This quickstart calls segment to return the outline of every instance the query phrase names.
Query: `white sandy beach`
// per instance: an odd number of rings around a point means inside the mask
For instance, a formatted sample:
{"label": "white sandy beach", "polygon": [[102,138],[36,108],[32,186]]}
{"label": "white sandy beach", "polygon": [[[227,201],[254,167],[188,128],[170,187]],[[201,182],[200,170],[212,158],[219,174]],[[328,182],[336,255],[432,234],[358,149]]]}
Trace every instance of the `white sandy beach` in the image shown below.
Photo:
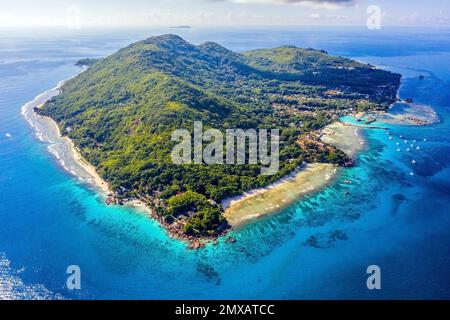
{"label": "white sandy beach", "polygon": [[[323,164],[316,163],[310,164],[288,176],[264,188],[253,190],[242,195],[226,199],[221,203],[225,210],[225,216],[232,226],[239,226],[257,218],[276,213],[280,211],[306,195],[317,192],[332,182],[337,175],[339,168],[331,164]],[[365,148],[365,141],[361,133],[361,129],[349,126],[345,126],[341,123],[336,122],[324,128],[323,132],[322,141],[339,148],[352,158],[356,157],[357,152]]]}
{"label": "white sandy beach", "polygon": [[408,103],[401,101],[403,102],[398,102],[392,105],[388,112],[383,113],[375,115],[376,118],[383,122],[392,124],[401,125],[428,125],[437,123],[441,120],[438,115],[434,109],[430,106],[421,104],[413,103]]}
{"label": "white sandy beach", "polygon": [[[255,218],[277,212],[298,200],[303,196],[319,190],[330,183],[338,172],[338,168],[330,164],[310,164],[288,176],[267,187],[247,192],[240,196],[224,200],[222,204],[225,209],[225,216],[233,226],[238,226]],[[45,102],[60,93],[61,82],[58,86],[39,95],[32,101],[24,105],[22,109],[22,114],[31,126],[35,129],[37,137],[41,140],[48,143],[48,149],[55,157],[63,168],[82,181],[95,187],[105,197],[110,191],[108,185],[98,174],[95,168],[83,158],[71,140],[67,137],[63,137],[56,122],[49,118],[38,115],[34,112],[34,108],[42,107]],[[359,129],[345,126],[339,123],[329,125],[327,132],[333,134],[323,135],[323,141],[334,145],[353,157],[357,151],[364,147],[364,140],[359,134]],[[131,207],[149,210],[142,202],[137,200],[127,203]]]}
{"label": "white sandy beach", "polygon": [[48,149],[56,158],[63,168],[81,180],[99,188],[105,193],[109,191],[107,183],[98,175],[94,167],[84,160],[76,148],[73,142],[68,137],[62,137],[60,130],[56,122],[49,118],[38,115],[34,112],[34,108],[39,108],[43,106],[46,101],[59,94],[60,88],[64,82],[60,82],[58,86],[47,91],[39,95],[32,101],[26,104],[22,108],[22,114],[31,126],[35,129],[38,139],[48,143]]}
{"label": "white sandy beach", "polygon": [[[39,95],[33,100],[29,102],[22,107],[22,114],[29,124],[35,130],[37,138],[42,141],[47,143],[49,152],[54,156],[63,168],[81,181],[88,184],[93,187],[104,197],[111,191],[107,183],[100,176],[97,172],[94,166],[84,159],[72,141],[67,137],[63,137],[56,122],[50,118],[38,115],[34,112],[34,108],[40,108],[49,100],[60,93],[60,88],[64,85],[64,80],[55,87]],[[134,200],[126,203],[127,206],[142,210],[148,213],[150,209],[143,203],[139,200]]]}
{"label": "white sandy beach", "polygon": [[347,126],[340,122],[335,122],[325,127],[323,131],[328,133],[323,134],[321,138],[322,141],[331,145],[339,149],[345,153],[352,158],[356,158],[355,157],[357,153],[365,148],[365,140],[362,134],[362,128],[351,126]]}
{"label": "white sandy beach", "polygon": [[236,227],[257,218],[278,212],[282,209],[287,207],[304,196],[311,193],[319,190],[331,182],[336,175],[338,168],[331,164],[319,164],[318,163],[308,165],[297,172],[274,183],[264,188],[257,189],[236,197],[225,200],[222,204],[226,209],[225,216],[230,224]]}

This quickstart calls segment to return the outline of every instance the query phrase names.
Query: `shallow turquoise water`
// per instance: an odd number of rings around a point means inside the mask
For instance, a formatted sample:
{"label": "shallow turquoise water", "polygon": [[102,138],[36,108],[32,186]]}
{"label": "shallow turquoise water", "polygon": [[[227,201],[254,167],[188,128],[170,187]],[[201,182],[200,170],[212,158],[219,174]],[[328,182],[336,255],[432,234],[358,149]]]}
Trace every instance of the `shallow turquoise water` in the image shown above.
{"label": "shallow turquoise water", "polygon": [[[449,124],[450,90],[450,45],[448,32],[389,30],[376,34],[361,30],[291,29],[285,30],[193,29],[180,31],[186,39],[196,42],[207,40],[217,41],[235,50],[291,44],[314,47],[375,64],[402,73],[404,77],[400,95],[434,106],[442,120],[439,124],[425,127],[404,127],[388,125],[393,141],[383,130],[365,130],[369,148],[360,154],[355,168],[343,170],[336,183],[275,216],[260,220],[234,232],[236,244],[222,243],[196,252],[186,250],[185,245],[169,238],[158,224],[132,209],[106,207],[93,190],[64,171],[20,115],[21,105],[79,71],[73,64],[77,58],[106,55],[128,43],[165,30],[131,31],[110,36],[92,34],[81,36],[54,35],[46,37],[0,37],[0,279],[9,286],[0,285],[0,295],[21,298],[41,297],[90,298],[435,298],[450,298],[450,236],[449,232],[450,176],[450,128]],[[66,267],[74,263],[82,269],[82,291],[65,290]],[[366,267],[372,264],[380,265],[382,272],[382,291],[369,291],[366,287]],[[404,144],[405,139],[419,149],[397,151],[396,142]],[[418,80],[418,74],[426,74],[425,80]],[[344,180],[352,180],[352,185],[345,184]]]}

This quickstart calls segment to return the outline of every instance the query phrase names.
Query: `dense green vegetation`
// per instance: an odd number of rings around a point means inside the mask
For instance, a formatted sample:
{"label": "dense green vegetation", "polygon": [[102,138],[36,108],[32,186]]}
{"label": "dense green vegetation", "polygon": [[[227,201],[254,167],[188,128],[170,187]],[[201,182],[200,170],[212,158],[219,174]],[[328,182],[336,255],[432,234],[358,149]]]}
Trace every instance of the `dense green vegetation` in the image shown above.
{"label": "dense green vegetation", "polygon": [[[56,120],[64,133],[74,141],[84,157],[98,168],[99,173],[114,188],[123,187],[126,195],[145,197],[161,216],[176,218],[191,211],[186,220],[184,232],[196,235],[205,235],[224,223],[220,213],[220,206],[211,204],[208,199],[218,202],[225,198],[255,187],[265,186],[290,172],[304,161],[322,161],[342,164],[346,156],[341,152],[330,149],[316,150],[312,153],[299,147],[297,140],[300,135],[323,127],[341,115],[352,111],[377,108],[386,109],[395,99],[401,76],[340,57],[332,57],[323,51],[285,47],[236,53],[210,42],[195,46],[174,35],[163,35],[135,43],[102,60],[86,59],[80,65],[90,65],[89,69],[65,84],[62,93],[49,101],[40,112]],[[194,121],[203,121],[204,127],[224,130],[230,128],[281,128],[280,159],[280,170],[275,176],[261,176],[259,165],[176,165],[171,163],[170,152],[175,144],[170,138],[172,131],[179,128],[192,129]]]}
{"label": "dense green vegetation", "polygon": [[225,220],[221,214],[220,207],[216,205],[213,201],[209,201],[204,195],[191,191],[186,191],[186,192],[170,197],[167,202],[168,206],[165,215],[171,218],[176,218],[181,215],[189,214],[193,215],[185,225],[183,231],[188,234],[199,235],[214,235],[217,229],[226,224]]}

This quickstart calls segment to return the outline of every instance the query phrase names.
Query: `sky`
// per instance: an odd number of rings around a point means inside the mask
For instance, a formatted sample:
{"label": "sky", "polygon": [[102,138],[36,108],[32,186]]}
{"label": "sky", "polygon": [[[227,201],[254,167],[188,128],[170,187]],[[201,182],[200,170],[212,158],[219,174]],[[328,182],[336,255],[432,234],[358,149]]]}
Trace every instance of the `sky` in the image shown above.
{"label": "sky", "polygon": [[122,0],[14,0],[0,0],[0,27],[58,27],[72,29],[80,29],[94,27],[135,27],[158,26],[281,26],[286,25],[349,26],[371,26],[376,29],[385,26],[433,26],[445,27],[450,26],[450,1],[446,0],[291,0]]}

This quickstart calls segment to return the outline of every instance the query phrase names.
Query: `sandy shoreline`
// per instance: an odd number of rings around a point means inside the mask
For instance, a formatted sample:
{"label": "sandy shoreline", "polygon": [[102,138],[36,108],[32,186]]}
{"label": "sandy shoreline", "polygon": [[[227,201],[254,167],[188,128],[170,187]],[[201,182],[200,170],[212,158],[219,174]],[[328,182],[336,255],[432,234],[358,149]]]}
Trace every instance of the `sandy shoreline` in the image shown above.
{"label": "sandy shoreline", "polygon": [[57,86],[37,96],[33,101],[29,102],[22,107],[22,114],[27,121],[35,131],[38,139],[49,144],[48,147],[49,152],[53,154],[64,169],[77,177],[81,180],[94,185],[106,193],[109,189],[107,184],[97,173],[94,167],[84,160],[76,148],[73,142],[67,137],[63,137],[56,122],[49,117],[41,116],[34,112],[34,108],[40,108],[49,100],[60,93],[60,89],[65,82],[60,82]]}
{"label": "sandy shoreline", "polygon": [[[276,213],[287,207],[307,195],[319,191],[331,183],[337,176],[339,168],[331,164],[316,163],[309,164],[293,173],[264,188],[257,189],[247,192],[242,195],[226,199],[221,203],[225,210],[225,216],[232,226],[240,226],[254,219]],[[352,158],[356,158],[357,152],[365,148],[365,141],[361,133],[361,129],[345,125],[339,122],[334,122],[321,130],[321,140],[340,149]]]}
{"label": "sandy shoreline", "polygon": [[[37,138],[41,141],[48,143],[48,150],[57,160],[60,165],[67,171],[84,183],[86,183],[95,188],[101,196],[106,197],[111,191],[106,181],[103,180],[97,172],[94,166],[84,159],[75,145],[67,136],[62,136],[59,127],[55,121],[51,118],[39,115],[34,112],[34,108],[40,108],[49,100],[60,93],[60,89],[63,85],[65,81],[61,81],[56,87],[42,93],[33,100],[25,104],[22,108],[22,115],[35,131]],[[126,203],[126,205],[134,208],[143,209],[148,212],[150,209],[137,199]]]}
{"label": "sandy shoreline", "polygon": [[360,128],[346,125],[341,122],[335,122],[325,127],[322,131],[321,141],[331,145],[339,149],[345,153],[349,156],[354,159],[359,151],[365,149],[366,143],[364,138],[361,133],[364,128]]}
{"label": "sandy shoreline", "polygon": [[[275,212],[299,199],[303,195],[319,190],[332,181],[336,174],[338,168],[329,164],[311,164],[301,170],[282,179],[274,184],[258,190],[248,192],[239,197],[228,199],[229,203],[224,206],[229,207],[224,216],[229,219],[232,226],[236,226],[259,216]],[[34,108],[40,108],[50,99],[60,93],[60,89],[64,82],[60,82],[58,86],[43,93],[22,107],[22,114],[27,121],[34,129],[39,140],[48,143],[48,149],[58,161],[61,166],[81,181],[95,187],[99,193],[106,198],[107,194],[111,192],[106,182],[99,175],[94,167],[84,159],[75,145],[68,137],[61,135],[60,129],[56,122],[51,118],[39,115],[34,112]],[[126,202],[127,206],[144,211],[151,214],[150,210],[145,204],[138,200]],[[266,199],[262,202],[263,212],[258,212],[260,199]],[[267,198],[276,203],[272,206],[267,206]],[[256,199],[251,196],[258,196]]]}
{"label": "sandy shoreline", "polygon": [[[277,212],[293,203],[308,194],[318,191],[330,183],[336,177],[338,170],[336,166],[329,164],[310,164],[283,178],[267,187],[247,192],[242,195],[224,200],[222,204],[225,210],[225,216],[232,226],[238,226],[255,218]],[[107,183],[99,175],[94,166],[84,159],[75,145],[68,137],[62,135],[56,122],[50,118],[38,115],[34,112],[34,108],[40,108],[50,99],[60,93],[60,89],[64,82],[55,87],[39,95],[32,101],[24,105],[22,109],[23,116],[35,130],[37,136],[40,140],[48,143],[48,150],[53,154],[64,169],[82,181],[96,188],[102,196],[106,197],[111,191]],[[352,157],[364,147],[364,141],[360,134],[360,129],[346,126],[340,123],[333,123],[322,130],[322,141],[326,142],[339,148]],[[139,200],[135,200],[125,203],[130,207],[142,209],[151,214],[151,210]]]}
{"label": "sandy shoreline", "polygon": [[248,192],[241,196],[235,197],[224,202],[225,205],[229,205],[224,214],[230,224],[235,227],[240,226],[251,220],[278,212],[299,200],[303,196],[319,190],[331,182],[336,175],[338,168],[331,164],[322,164],[316,163],[307,165],[307,166],[294,174],[284,178],[264,188],[258,189]]}
{"label": "sandy shoreline", "polygon": [[409,103],[404,101],[400,101],[393,104],[387,112],[376,115],[377,119],[383,122],[396,125],[429,125],[439,123],[440,119],[435,110],[430,106],[421,104],[413,103]]}

